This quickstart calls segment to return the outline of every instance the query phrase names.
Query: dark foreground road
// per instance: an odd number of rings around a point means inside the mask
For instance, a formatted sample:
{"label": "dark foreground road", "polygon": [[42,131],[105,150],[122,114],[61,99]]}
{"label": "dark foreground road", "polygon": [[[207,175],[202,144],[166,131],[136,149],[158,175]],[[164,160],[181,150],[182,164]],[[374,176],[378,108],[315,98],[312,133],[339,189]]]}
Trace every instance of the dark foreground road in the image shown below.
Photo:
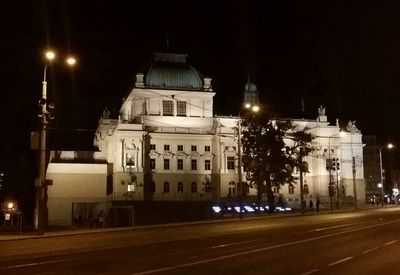
{"label": "dark foreground road", "polygon": [[128,231],[53,237],[0,242],[0,274],[300,274],[345,274],[400,274],[400,208],[388,208],[356,212],[262,219],[242,220],[205,224],[139,229]]}

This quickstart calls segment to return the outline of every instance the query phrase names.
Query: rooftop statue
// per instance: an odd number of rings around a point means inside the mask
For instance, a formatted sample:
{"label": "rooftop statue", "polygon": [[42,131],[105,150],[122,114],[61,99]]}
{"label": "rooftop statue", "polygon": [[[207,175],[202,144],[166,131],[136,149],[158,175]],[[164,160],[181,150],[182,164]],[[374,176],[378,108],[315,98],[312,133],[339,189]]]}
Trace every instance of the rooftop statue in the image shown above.
{"label": "rooftop statue", "polygon": [[325,116],[326,114],[325,115],[325,110],[326,108],[321,105],[320,106],[318,109],[318,115],[321,116]]}
{"label": "rooftop statue", "polygon": [[355,119],[354,121],[349,121],[346,127],[346,130],[350,132],[351,133],[360,133],[360,130],[356,127],[355,123],[356,123]]}

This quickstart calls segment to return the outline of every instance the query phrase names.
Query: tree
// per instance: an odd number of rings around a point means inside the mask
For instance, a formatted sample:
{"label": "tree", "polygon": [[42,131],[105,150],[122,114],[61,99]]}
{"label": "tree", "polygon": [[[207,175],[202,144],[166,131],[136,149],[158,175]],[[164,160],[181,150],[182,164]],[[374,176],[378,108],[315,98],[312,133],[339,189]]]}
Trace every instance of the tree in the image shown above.
{"label": "tree", "polygon": [[301,130],[297,130],[294,128],[287,133],[287,137],[293,142],[288,153],[291,155],[294,167],[298,169],[300,176],[300,197],[301,209],[304,210],[305,206],[304,196],[303,179],[303,173],[309,172],[308,167],[308,163],[304,159],[311,153],[316,149],[312,146],[312,142],[314,138],[311,133],[307,133],[307,129]]}
{"label": "tree", "polygon": [[257,200],[260,204],[263,194],[267,194],[267,198],[270,210],[273,211],[274,207],[274,195],[272,189],[274,187],[280,189],[283,184],[294,182],[293,171],[294,166],[293,159],[289,153],[289,149],[285,143],[284,139],[287,131],[293,128],[291,122],[287,120],[272,120],[268,117],[259,114],[250,116],[246,115],[241,119],[242,127],[242,146],[243,150],[242,157],[243,166],[246,173],[246,178],[250,186],[257,188]]}

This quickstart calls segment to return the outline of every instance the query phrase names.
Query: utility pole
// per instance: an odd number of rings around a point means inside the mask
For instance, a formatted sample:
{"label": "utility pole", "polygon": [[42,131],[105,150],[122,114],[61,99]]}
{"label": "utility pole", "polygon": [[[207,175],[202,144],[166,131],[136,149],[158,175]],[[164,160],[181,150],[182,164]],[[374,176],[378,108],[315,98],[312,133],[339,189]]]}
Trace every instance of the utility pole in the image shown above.
{"label": "utility pole", "polygon": [[241,143],[241,118],[239,115],[238,126],[238,178],[238,187],[239,207],[239,211],[240,211],[239,215],[240,219],[243,219],[243,192],[242,171],[242,162]]}
{"label": "utility pole", "polygon": [[356,179],[356,169],[355,156],[352,156],[352,167],[353,183],[354,199],[354,209],[357,210],[357,196]]}

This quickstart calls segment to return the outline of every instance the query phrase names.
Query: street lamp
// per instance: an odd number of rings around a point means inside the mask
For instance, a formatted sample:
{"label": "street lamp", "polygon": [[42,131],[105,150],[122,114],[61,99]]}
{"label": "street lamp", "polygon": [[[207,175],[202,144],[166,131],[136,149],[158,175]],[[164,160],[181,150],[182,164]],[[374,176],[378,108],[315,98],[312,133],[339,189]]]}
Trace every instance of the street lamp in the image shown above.
{"label": "street lamp", "polygon": [[[240,114],[239,112],[238,125],[238,187],[239,185],[238,192],[240,206],[239,209],[240,213],[239,214],[240,219],[243,219],[243,202],[242,202],[244,194],[242,178],[242,164],[241,137],[242,133],[241,126],[241,119],[242,119]],[[259,106],[255,105],[252,106],[251,104],[247,103],[246,105],[245,103],[245,108],[252,111],[252,112],[256,113],[260,110]]]}
{"label": "street lamp", "polygon": [[387,149],[391,149],[395,146],[393,144],[389,143],[385,146],[380,146],[379,149],[380,167],[380,183],[378,186],[379,188],[379,185],[381,186],[381,201],[382,207],[384,204],[384,190],[383,192],[384,187],[383,176],[382,159],[382,149],[386,147]]}
{"label": "street lamp", "polygon": [[[46,131],[47,125],[52,117],[51,111],[54,107],[47,103],[47,69],[56,56],[54,51],[49,50],[45,52],[45,56],[46,62],[43,72],[42,91],[42,96],[39,102],[41,108],[40,108],[38,116],[40,117],[40,135],[39,150],[40,154],[39,163],[39,177],[35,185],[37,189],[36,194],[36,202],[35,217],[34,221],[36,230],[39,235],[42,235],[44,232],[47,220],[47,215],[46,194],[47,190],[46,179]],[[66,62],[69,66],[75,65],[76,59],[72,57],[67,57]]]}

